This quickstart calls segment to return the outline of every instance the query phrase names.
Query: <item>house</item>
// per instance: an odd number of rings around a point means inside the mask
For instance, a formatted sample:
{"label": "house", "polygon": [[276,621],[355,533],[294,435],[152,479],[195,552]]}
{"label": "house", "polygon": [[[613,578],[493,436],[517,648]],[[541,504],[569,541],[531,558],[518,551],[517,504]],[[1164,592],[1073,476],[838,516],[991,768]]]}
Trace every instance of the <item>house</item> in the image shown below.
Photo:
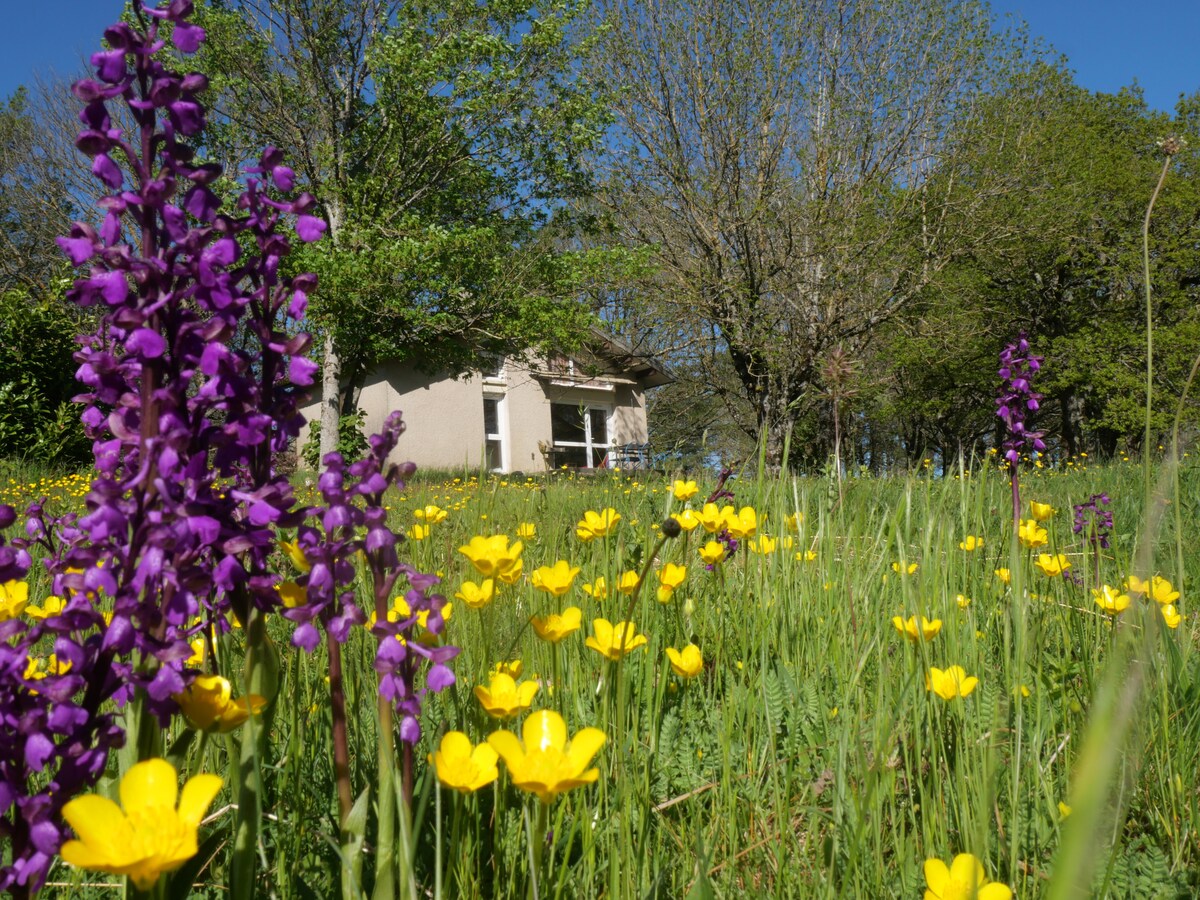
{"label": "house", "polygon": [[[367,380],[361,391],[357,406],[364,411],[367,434],[378,431],[387,415],[398,408],[407,426],[394,456],[426,468],[483,468],[496,472],[535,472],[565,467],[586,469],[646,465],[648,437],[645,390],[674,380],[659,363],[634,351],[614,337],[594,328],[584,349],[570,356],[559,354],[523,361],[513,358],[492,360],[487,367],[456,378],[427,376],[408,363],[385,363]],[[307,420],[320,415],[316,402],[302,409]],[[308,435],[301,433],[301,446]]]}

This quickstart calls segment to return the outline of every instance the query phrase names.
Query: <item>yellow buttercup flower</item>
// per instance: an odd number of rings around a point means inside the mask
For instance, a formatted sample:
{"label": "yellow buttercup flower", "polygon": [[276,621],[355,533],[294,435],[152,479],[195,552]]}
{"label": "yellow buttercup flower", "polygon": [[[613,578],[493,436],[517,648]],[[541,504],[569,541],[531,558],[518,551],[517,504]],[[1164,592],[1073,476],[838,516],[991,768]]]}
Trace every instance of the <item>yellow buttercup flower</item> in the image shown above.
{"label": "yellow buttercup flower", "polygon": [[795,555],[796,560],[806,562],[812,562],[816,561],[818,555],[815,550],[809,550],[807,551],[797,551]]}
{"label": "yellow buttercup flower", "polygon": [[513,783],[518,788],[536,794],[542,802],[549,803],[560,793],[596,781],[599,776],[599,768],[588,768],[594,757],[606,740],[604,733],[596,728],[584,728],[569,740],[565,721],[557,712],[542,709],[525,719],[522,731],[523,741],[507,730],[496,732],[489,736],[488,743],[503,759]]}
{"label": "yellow buttercup flower", "polygon": [[962,541],[960,541],[958,545],[961,550],[968,552],[972,552],[984,546],[984,539],[979,536],[969,535]]}
{"label": "yellow buttercup flower", "polygon": [[962,594],[957,594],[955,599],[958,607],[963,610],[967,609],[971,603],[971,599]]}
{"label": "yellow buttercup flower", "polygon": [[1127,580],[1127,588],[1130,593],[1149,596],[1161,605],[1173,603],[1181,597],[1180,592],[1174,589],[1170,581],[1160,576],[1155,575],[1147,582],[1131,574]]}
{"label": "yellow buttercup flower", "polygon": [[206,655],[206,642],[202,636],[190,642],[189,646],[192,648],[192,655],[186,660],[185,665],[199,667],[203,666]]}
{"label": "yellow buttercup flower", "polygon": [[567,561],[559,560],[552,567],[542,566],[531,573],[531,583],[537,588],[557,597],[563,596],[570,588],[580,571],[580,567],[573,567]]}
{"label": "yellow buttercup flower", "polygon": [[680,502],[685,502],[695,496],[700,491],[696,481],[692,480],[685,481],[681,480],[674,480],[672,487],[672,492],[674,499]]}
{"label": "yellow buttercup flower", "polygon": [[713,540],[707,542],[704,546],[698,549],[698,553],[706,565],[714,566],[720,563],[725,557],[726,547],[723,543]]}
{"label": "yellow buttercup flower", "polygon": [[[721,508],[714,503],[705,503],[702,508],[695,516],[698,522],[710,533],[719,532],[724,527],[725,515]],[[727,511],[732,513],[732,507],[726,507]]]}
{"label": "yellow buttercup flower", "polygon": [[1038,525],[1037,521],[1033,519],[1020,521],[1018,528],[1018,540],[1024,547],[1032,549],[1045,545],[1048,541],[1048,534],[1046,530]]}
{"label": "yellow buttercup flower", "polygon": [[0,584],[0,623],[21,615],[28,605],[28,584],[23,581],[11,580]]}
{"label": "yellow buttercup flower", "polygon": [[924,864],[924,873],[927,886],[923,900],[1011,900],[1012,892],[1008,886],[997,882],[988,883],[982,864],[973,854],[966,853],[956,855],[949,867],[939,859],[927,859]]}
{"label": "yellow buttercup flower", "polygon": [[512,676],[499,672],[492,675],[488,687],[477,686],[472,690],[485,711],[494,718],[500,719],[509,718],[529,709],[533,699],[539,689],[536,681],[528,681],[518,685]]}
{"label": "yellow buttercup flower", "polygon": [[702,523],[693,510],[687,509],[679,513],[672,513],[671,518],[678,522],[681,528],[685,531],[690,532],[699,526]]}
{"label": "yellow buttercup flower", "polygon": [[27,656],[26,668],[22,676],[27,680],[41,680],[47,677],[64,675],[71,671],[73,665],[70,660],[59,660],[55,653],[51,653],[45,661],[38,657]]}
{"label": "yellow buttercup flower", "polygon": [[568,635],[580,629],[582,620],[582,611],[577,607],[569,607],[560,614],[551,614],[544,617],[532,616],[530,622],[538,636],[542,639],[554,643],[558,643]]}
{"label": "yellow buttercup flower", "polygon": [[929,641],[940,632],[943,622],[939,619],[930,620],[921,615],[919,623],[916,616],[910,617],[906,620],[899,616],[895,616],[892,620],[894,627],[903,635],[913,642],[920,640]]}
{"label": "yellow buttercup flower", "polygon": [[1131,602],[1128,594],[1122,593],[1106,584],[1099,588],[1093,588],[1092,591],[1095,602],[1109,614],[1116,615],[1125,610]]}
{"label": "yellow buttercup flower", "polygon": [[919,564],[915,562],[906,565],[901,561],[896,561],[891,564],[891,568],[895,573],[903,575],[910,575],[915,574],[918,570]]}
{"label": "yellow buttercup flower", "polygon": [[1053,555],[1045,554],[1039,554],[1037,559],[1034,564],[1043,574],[1049,577],[1057,577],[1067,570],[1071,568],[1071,564],[1067,557],[1063,554],[1057,554]]}
{"label": "yellow buttercup flower", "polygon": [[772,554],[776,551],[778,544],[777,540],[768,536],[764,535],[754,540],[749,542],[749,548],[751,552],[762,555],[768,555]]}
{"label": "yellow buttercup flower", "polygon": [[609,592],[605,577],[599,576],[591,583],[584,584],[582,588],[585,593],[597,600],[604,600],[608,598]]}
{"label": "yellow buttercup flower", "polygon": [[925,679],[926,689],[948,701],[961,697],[966,697],[972,693],[978,684],[978,678],[973,676],[967,676],[965,671],[961,666],[953,665],[944,670],[932,666]]}
{"label": "yellow buttercup flower", "polygon": [[1166,604],[1159,607],[1159,608],[1165,623],[1170,629],[1176,629],[1182,621],[1182,616],[1178,612],[1173,604]]}
{"label": "yellow buttercup flower", "polygon": [[1069,805],[1061,801],[1057,801],[1057,807],[1062,819],[1065,819],[1071,815],[1072,809]]}
{"label": "yellow buttercup flower", "polygon": [[486,742],[473,747],[467,735],[458,731],[449,731],[443,735],[438,750],[431,756],[439,782],[446,787],[465,793],[470,793],[495,781],[498,777],[498,753]]}
{"label": "yellow buttercup flower", "polygon": [[241,725],[253,714],[257,715],[266,705],[266,698],[257,695],[231,700],[231,683],[219,675],[198,675],[183,692],[174,696],[189,724],[202,731],[228,732]]}
{"label": "yellow buttercup flower", "polygon": [[281,539],[278,543],[281,550],[291,561],[295,567],[301,571],[306,573],[311,570],[311,565],[297,542],[291,542]]}
{"label": "yellow buttercup flower", "polygon": [[408,527],[405,532],[405,537],[414,541],[422,541],[429,535],[430,531],[429,527],[419,524],[415,524]]}
{"label": "yellow buttercup flower", "polygon": [[631,595],[637,588],[640,583],[640,577],[638,572],[633,570],[623,572],[617,584],[617,588],[622,594]]}
{"label": "yellow buttercup flower", "polygon": [[447,511],[435,505],[426,505],[425,507],[414,511],[414,517],[430,526],[444,521],[448,515]]}
{"label": "yellow buttercup flower", "polygon": [[593,621],[593,636],[589,636],[585,641],[586,646],[596,651],[610,660],[617,661],[630,652],[646,644],[648,640],[644,634],[638,634],[634,623],[622,621],[614,624],[603,618],[598,618]]}
{"label": "yellow buttercup flower", "polygon": [[799,527],[803,520],[803,514],[799,513],[795,513],[785,516],[785,526],[790,530],[799,532]]}
{"label": "yellow buttercup flower", "polygon": [[493,668],[493,673],[502,673],[507,675],[515,680],[520,677],[523,672],[523,663],[519,658],[514,660],[497,662]]}
{"label": "yellow buttercup flower", "polygon": [[1045,503],[1041,503],[1031,500],[1029,504],[1032,519],[1038,522],[1046,521],[1054,515],[1057,511],[1049,504]]}
{"label": "yellow buttercup flower", "polygon": [[535,539],[537,533],[536,524],[525,522],[518,525],[516,532],[517,536],[524,541]]}
{"label": "yellow buttercup flower", "polygon": [[464,601],[469,608],[476,609],[482,609],[493,601],[495,594],[495,579],[485,578],[478,584],[472,581],[465,581],[455,594],[456,598]]}
{"label": "yellow buttercup flower", "polygon": [[292,581],[285,581],[274,586],[280,597],[281,601],[285,608],[291,609],[304,605],[307,601],[306,589]]}
{"label": "yellow buttercup flower", "polygon": [[468,544],[460,547],[458,551],[468,558],[478,573],[486,578],[496,578],[507,583],[506,578],[515,570],[518,576],[521,570],[521,562],[520,555],[524,545],[518,540],[510,546],[508,536],[501,534],[488,537],[474,535]]}
{"label": "yellow buttercup flower", "polygon": [[657,593],[657,599],[661,602],[668,602],[676,589],[686,581],[687,568],[673,563],[667,563],[661,568],[655,571],[660,584]]}
{"label": "yellow buttercup flower", "polygon": [[88,794],[77,797],[64,805],[62,814],[79,838],[65,842],[59,853],[66,862],[79,868],[130,877],[139,890],[146,891],[152,888],[162,873],[174,871],[198,852],[197,834],[200,823],[223,783],[217,775],[201,774],[190,778],[179,793],[177,772],[172,765],[163,759],[151,759],[133,765],[122,779],[120,785],[121,806],[100,795]]}
{"label": "yellow buttercup flower", "polygon": [[995,577],[1006,585],[1011,585],[1011,573],[1009,569],[1002,567],[994,570]]}
{"label": "yellow buttercup flower", "polygon": [[666,648],[666,653],[673,671],[682,678],[689,679],[696,677],[703,671],[703,660],[701,652],[696,645],[689,643],[681,651],[674,648]]}
{"label": "yellow buttercup flower", "polygon": [[39,620],[58,616],[62,614],[66,606],[66,602],[63,598],[56,596],[47,596],[40,606],[26,606],[24,611],[26,616]]}
{"label": "yellow buttercup flower", "polygon": [[751,507],[747,506],[734,513],[732,507],[727,507],[723,512],[723,523],[730,536],[739,540],[754,537],[757,532],[757,518],[756,511]]}
{"label": "yellow buttercup flower", "polygon": [[607,508],[598,513],[592,510],[586,511],[582,520],[577,523],[576,534],[582,540],[587,542],[596,538],[605,537],[613,531],[622,517],[612,508]]}

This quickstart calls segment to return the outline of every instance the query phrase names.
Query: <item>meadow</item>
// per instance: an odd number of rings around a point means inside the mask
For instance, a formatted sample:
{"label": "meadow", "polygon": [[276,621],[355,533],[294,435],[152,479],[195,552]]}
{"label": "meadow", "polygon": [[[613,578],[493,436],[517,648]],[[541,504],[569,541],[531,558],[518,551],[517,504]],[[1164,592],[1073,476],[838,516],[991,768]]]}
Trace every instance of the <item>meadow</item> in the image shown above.
{"label": "meadow", "polygon": [[[1200,665],[1189,595],[1170,596],[1195,573],[1196,476],[1187,459],[1179,474],[1179,509],[1148,523],[1141,507],[1141,466],[1080,461],[1025,475],[1021,535],[1014,534],[1008,477],[993,463],[897,478],[772,478],[748,473],[727,483],[733,495],[706,509],[712,478],[693,485],[659,472],[524,479],[422,476],[386,496],[391,526],[407,533],[400,556],[442,580],[444,630],[423,639],[458,646],[454,685],[426,698],[413,758],[412,815],[396,837],[407,896],[664,897],[916,897],[927,887],[928,861],[974,854],[990,882],[1009,885],[1018,897],[1192,897],[1200,891],[1196,770],[1200,764]],[[275,615],[266,624],[280,657],[277,688],[258,717],[266,726],[258,894],[279,897],[371,896],[377,840],[376,636],[357,626],[342,648],[351,783],[361,828],[357,845],[339,828],[327,644],[308,654],[287,646],[292,624]],[[464,733],[468,752],[502,729],[517,733],[543,709],[560,714],[573,741],[599,750],[542,796],[517,788],[506,752],[494,780],[486,775],[497,754],[467,764],[443,734]],[[201,854],[184,869],[193,896],[226,896],[233,796],[228,779],[201,828]],[[237,773],[241,729],[194,731],[178,716],[164,741],[181,773]],[[0,479],[0,502],[16,504],[41,490],[76,505],[78,480],[17,472]],[[55,864],[49,889],[111,897],[117,880]],[[213,631],[215,657],[197,664],[229,676],[238,695],[243,634]],[[463,551],[499,534],[517,567],[479,567]],[[971,897],[970,887],[933,875],[926,898]],[[1073,508],[1091,499],[1100,515],[1076,532]],[[624,641],[600,623],[634,622]],[[360,572],[359,603],[370,611],[369,586]],[[277,570],[289,578],[296,563],[283,552]],[[33,571],[30,602],[48,592]],[[684,526],[674,538],[662,532],[671,515]],[[115,765],[100,791],[116,788]]]}

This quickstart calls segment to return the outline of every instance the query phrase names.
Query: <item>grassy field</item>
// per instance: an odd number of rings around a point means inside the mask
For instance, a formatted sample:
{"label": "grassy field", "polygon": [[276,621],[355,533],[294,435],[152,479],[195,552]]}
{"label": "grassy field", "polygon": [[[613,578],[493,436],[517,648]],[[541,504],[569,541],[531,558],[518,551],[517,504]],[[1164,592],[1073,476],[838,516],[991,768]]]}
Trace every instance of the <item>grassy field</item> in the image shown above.
{"label": "grassy field", "polygon": [[[704,526],[664,539],[660,522],[688,508],[700,513],[711,482],[686,502],[673,497],[670,478],[652,473],[518,481],[422,477],[391,503],[392,520],[410,533],[402,553],[419,569],[438,573],[453,604],[442,639],[461,647],[454,686],[427,699],[415,770],[412,846],[413,896],[664,897],[920,897],[925,860],[974,853],[990,880],[1008,884],[1020,898],[1083,896],[1186,898],[1200,894],[1197,773],[1200,768],[1200,627],[1188,591],[1196,575],[1197,478],[1184,467],[1178,505],[1148,525],[1141,504],[1141,469],[1130,464],[1096,468],[1081,460],[1069,468],[1026,475],[1023,498],[1049,504],[1044,544],[1029,549],[1014,537],[1008,479],[988,465],[942,478],[849,479],[843,489],[822,479],[734,479],[729,506],[742,511],[736,550],[709,569],[699,553],[713,537]],[[279,693],[268,711],[262,895],[282,898],[342,894],[326,650],[307,655],[288,646],[289,622],[268,623],[281,654]],[[474,745],[534,714],[501,721],[488,715],[474,693],[501,662],[520,661],[518,682],[537,685],[530,710],[557,710],[572,736],[589,727],[603,731],[595,782],[564,790],[547,805],[515,787],[503,761],[498,779],[470,793],[440,788],[428,759],[445,731],[462,731]],[[360,889],[369,897],[377,843],[368,807],[376,774],[374,637],[358,628],[344,649],[352,785],[367,819]],[[478,609],[465,602],[483,579],[460,549],[474,537],[500,534],[523,542],[521,575]],[[221,773],[238,759],[238,733],[190,741],[181,769]],[[0,478],[0,502],[15,503],[45,490],[77,504],[78,483],[20,471]],[[1073,507],[1102,492],[1111,498],[1111,548],[1099,548],[1073,530]],[[634,622],[645,642],[613,661],[585,644],[599,619]],[[1182,618],[1172,629],[1154,599],[1125,590],[1129,577],[1163,576],[1184,593],[1172,602]],[[583,626],[556,643],[538,638],[529,620],[579,607]],[[195,896],[223,896],[226,842],[208,842],[213,861],[196,876]],[[78,886],[116,881],[57,865],[50,882],[109,897],[113,890]],[[586,514],[612,508],[620,517],[607,534],[582,541],[576,527]],[[702,656],[697,675],[677,675],[666,652],[692,643]],[[556,585],[555,573],[533,574],[561,560],[580,570],[559,597],[534,585]],[[241,633],[222,637],[217,664],[236,673]],[[203,833],[222,834],[230,820],[228,785]],[[661,591],[658,574],[668,563],[687,568],[679,586]],[[1120,614],[1104,611],[1105,586],[1131,602]],[[642,589],[620,590],[626,572],[647,573]],[[915,615],[916,641],[896,626]],[[951,884],[931,897],[959,897]]]}

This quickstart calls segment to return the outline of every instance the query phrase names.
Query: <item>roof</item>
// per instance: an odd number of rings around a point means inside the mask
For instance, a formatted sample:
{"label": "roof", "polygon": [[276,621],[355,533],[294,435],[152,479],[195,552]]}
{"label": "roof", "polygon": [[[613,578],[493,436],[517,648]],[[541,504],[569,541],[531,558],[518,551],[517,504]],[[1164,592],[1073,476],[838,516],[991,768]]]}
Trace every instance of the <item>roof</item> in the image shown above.
{"label": "roof", "polygon": [[655,387],[673,383],[675,379],[663,364],[648,354],[638,353],[622,340],[603,329],[593,326],[590,330],[594,340],[600,344],[606,355],[625,369],[645,387]]}

